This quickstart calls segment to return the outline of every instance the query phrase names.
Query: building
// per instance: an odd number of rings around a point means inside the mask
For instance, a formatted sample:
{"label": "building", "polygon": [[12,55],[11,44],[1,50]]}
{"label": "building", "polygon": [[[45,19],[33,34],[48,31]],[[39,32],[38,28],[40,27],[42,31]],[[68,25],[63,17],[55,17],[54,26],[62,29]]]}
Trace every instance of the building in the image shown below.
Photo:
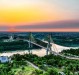
{"label": "building", "polygon": [[10,58],[6,56],[0,56],[0,61],[1,63],[5,63],[10,61]]}

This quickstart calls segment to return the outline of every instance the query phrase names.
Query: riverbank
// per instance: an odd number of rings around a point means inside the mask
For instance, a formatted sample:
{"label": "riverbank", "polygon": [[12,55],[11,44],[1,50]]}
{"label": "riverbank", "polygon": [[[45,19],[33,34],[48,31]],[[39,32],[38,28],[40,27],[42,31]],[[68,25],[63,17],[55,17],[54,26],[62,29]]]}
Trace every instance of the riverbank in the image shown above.
{"label": "riverbank", "polygon": [[[62,51],[63,50],[68,50],[72,48],[73,49],[78,49],[79,47],[69,47],[61,46],[56,44],[52,44],[52,50],[58,53]],[[27,53],[28,54],[29,53],[28,50],[20,50],[16,51],[12,51],[4,53],[1,53],[0,56],[8,56],[9,57],[15,54],[21,54],[22,55]],[[31,51],[33,52],[31,53],[38,55],[38,56],[42,56],[46,55],[46,50],[44,49],[35,49]]]}

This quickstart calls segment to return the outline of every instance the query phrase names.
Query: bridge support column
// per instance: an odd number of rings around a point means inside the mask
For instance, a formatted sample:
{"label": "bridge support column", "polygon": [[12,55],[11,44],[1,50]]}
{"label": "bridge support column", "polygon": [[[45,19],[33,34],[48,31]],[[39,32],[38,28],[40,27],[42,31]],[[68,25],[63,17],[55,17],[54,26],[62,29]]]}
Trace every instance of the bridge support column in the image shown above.
{"label": "bridge support column", "polygon": [[48,54],[49,50],[47,47],[46,54],[47,56],[49,53]]}
{"label": "bridge support column", "polygon": [[51,35],[49,33],[48,38],[48,42],[47,46],[46,55],[51,54],[52,54],[51,43]]}
{"label": "bridge support column", "polygon": [[32,48],[33,46],[31,42],[33,41],[33,37],[31,32],[30,31],[29,38],[29,54],[32,54]]}

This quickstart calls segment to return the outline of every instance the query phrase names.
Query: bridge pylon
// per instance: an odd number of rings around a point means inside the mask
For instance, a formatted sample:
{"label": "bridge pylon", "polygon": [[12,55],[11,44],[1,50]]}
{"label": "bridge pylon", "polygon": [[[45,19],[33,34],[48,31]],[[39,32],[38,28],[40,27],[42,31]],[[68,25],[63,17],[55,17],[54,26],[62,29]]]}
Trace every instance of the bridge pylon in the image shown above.
{"label": "bridge pylon", "polygon": [[46,55],[51,54],[52,54],[52,50],[51,45],[52,47],[51,42],[51,34],[48,34],[47,38],[48,36],[48,41],[47,39],[48,42],[46,50],[47,48],[46,52]]}
{"label": "bridge pylon", "polygon": [[33,54],[32,53],[33,44],[31,42],[35,41],[34,40],[34,38],[31,32],[29,34],[29,44],[28,42],[29,46],[29,54]]}
{"label": "bridge pylon", "polygon": [[[51,33],[49,33],[48,36],[48,42],[47,46],[46,55],[50,54],[54,53],[53,54],[57,52],[58,52],[58,51],[53,40],[51,36]],[[54,51],[53,52],[51,47],[53,46]]]}

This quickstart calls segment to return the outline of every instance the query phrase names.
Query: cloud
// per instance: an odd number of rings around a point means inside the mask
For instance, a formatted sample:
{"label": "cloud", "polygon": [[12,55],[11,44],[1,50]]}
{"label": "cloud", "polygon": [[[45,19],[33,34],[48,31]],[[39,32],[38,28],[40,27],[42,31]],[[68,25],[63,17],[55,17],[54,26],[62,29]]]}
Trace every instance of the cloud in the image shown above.
{"label": "cloud", "polygon": [[54,29],[59,28],[60,30],[60,28],[64,29],[67,28],[65,29],[70,28],[71,29],[76,28],[74,29],[79,28],[79,21],[59,21],[57,22],[45,23],[38,24],[30,25],[25,25],[15,26],[15,29],[52,29],[56,28]]}
{"label": "cloud", "polygon": [[5,31],[9,29],[11,27],[5,26],[0,26],[0,31]]}
{"label": "cloud", "polygon": [[56,22],[52,22],[42,23],[29,25],[17,25],[12,27],[6,26],[0,26],[0,31],[79,31],[79,21],[58,21]]}

